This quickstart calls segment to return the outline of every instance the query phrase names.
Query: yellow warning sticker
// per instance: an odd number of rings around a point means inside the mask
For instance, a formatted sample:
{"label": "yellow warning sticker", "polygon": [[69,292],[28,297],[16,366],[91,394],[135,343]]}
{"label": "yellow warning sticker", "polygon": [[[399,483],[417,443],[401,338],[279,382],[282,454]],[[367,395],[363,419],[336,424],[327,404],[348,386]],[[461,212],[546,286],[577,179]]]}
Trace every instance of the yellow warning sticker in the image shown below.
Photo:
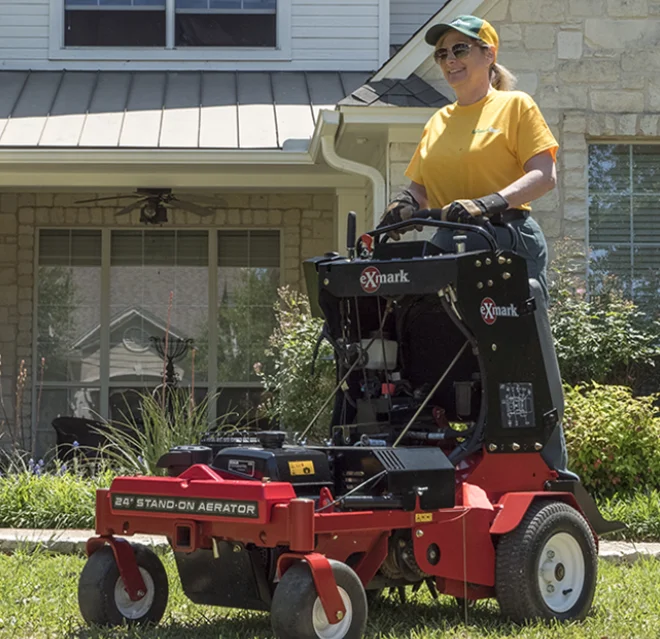
{"label": "yellow warning sticker", "polygon": [[315,471],[313,462],[311,461],[290,461],[288,462],[290,474],[293,476],[308,475],[312,475]]}
{"label": "yellow warning sticker", "polygon": [[433,520],[433,514],[431,513],[417,513],[415,516],[415,522],[418,523],[423,523],[432,522]]}

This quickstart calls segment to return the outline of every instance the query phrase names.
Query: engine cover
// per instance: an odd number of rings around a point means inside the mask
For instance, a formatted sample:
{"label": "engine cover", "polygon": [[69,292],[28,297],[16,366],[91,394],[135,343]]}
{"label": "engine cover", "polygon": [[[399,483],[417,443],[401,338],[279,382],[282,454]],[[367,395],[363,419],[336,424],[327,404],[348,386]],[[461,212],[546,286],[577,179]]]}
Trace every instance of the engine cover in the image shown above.
{"label": "engine cover", "polygon": [[280,448],[259,448],[245,447],[227,448],[217,453],[211,467],[216,470],[224,471],[237,477],[259,480],[268,478],[272,481],[290,482],[294,487],[297,495],[311,495],[318,496],[321,486],[333,487],[328,458],[323,452],[298,446],[284,446]]}
{"label": "engine cover", "polygon": [[[385,480],[388,492],[402,501],[405,510],[414,510],[418,496],[421,509],[428,510],[443,508],[452,508],[455,504],[455,469],[441,449],[433,447],[411,447],[393,448],[381,447],[369,448],[368,447],[334,447],[334,466],[341,495],[382,471],[386,471]],[[372,490],[382,492],[381,484],[376,484]]]}

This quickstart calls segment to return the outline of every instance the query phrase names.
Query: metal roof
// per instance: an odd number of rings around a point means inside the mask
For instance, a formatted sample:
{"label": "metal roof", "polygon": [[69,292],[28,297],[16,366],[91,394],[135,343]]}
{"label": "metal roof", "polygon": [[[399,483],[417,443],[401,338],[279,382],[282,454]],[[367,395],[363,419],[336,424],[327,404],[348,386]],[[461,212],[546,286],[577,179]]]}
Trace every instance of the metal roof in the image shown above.
{"label": "metal roof", "polygon": [[0,147],[160,148],[275,149],[307,143],[312,136],[319,111],[324,108],[333,109],[342,98],[364,84],[370,76],[365,73],[314,72],[122,72],[106,71],[90,72],[72,71],[40,72],[1,71],[0,76]]}

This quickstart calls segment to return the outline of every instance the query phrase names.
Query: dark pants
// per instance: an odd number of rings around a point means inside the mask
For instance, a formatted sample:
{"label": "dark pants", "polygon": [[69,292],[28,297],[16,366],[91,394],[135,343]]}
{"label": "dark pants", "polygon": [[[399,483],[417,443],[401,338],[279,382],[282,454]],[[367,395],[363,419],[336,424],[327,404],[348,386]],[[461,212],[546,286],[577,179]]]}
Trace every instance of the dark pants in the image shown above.
{"label": "dark pants", "polygon": [[[513,230],[514,238],[509,229],[499,226],[495,227],[499,247],[506,250],[514,250],[526,260],[528,271],[528,276],[538,281],[547,304],[549,297],[547,279],[547,273],[548,251],[546,241],[540,226],[533,218],[529,218],[511,221],[510,226]],[[433,237],[431,241],[446,252],[454,252],[455,244],[453,239],[454,231],[447,229],[439,229]],[[487,241],[475,233],[467,232],[466,251],[488,249]]]}

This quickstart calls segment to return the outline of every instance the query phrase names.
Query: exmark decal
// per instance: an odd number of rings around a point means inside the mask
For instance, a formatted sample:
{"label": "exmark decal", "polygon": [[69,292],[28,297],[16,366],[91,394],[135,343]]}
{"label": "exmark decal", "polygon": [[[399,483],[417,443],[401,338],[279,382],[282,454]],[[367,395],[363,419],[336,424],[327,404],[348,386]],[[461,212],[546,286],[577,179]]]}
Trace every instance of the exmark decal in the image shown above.
{"label": "exmark decal", "polygon": [[198,514],[240,518],[259,518],[258,502],[252,501],[246,501],[194,498],[186,498],[163,496],[116,494],[112,494],[112,510],[125,510],[147,512],[170,513],[194,515]]}
{"label": "exmark decal", "polygon": [[481,303],[480,310],[481,316],[484,322],[488,325],[493,325],[498,317],[519,317],[517,310],[513,304],[506,306],[497,306],[492,298],[484,298]]}
{"label": "exmark decal", "polygon": [[376,293],[382,284],[391,284],[410,283],[409,273],[401,269],[395,273],[381,273],[379,269],[373,265],[364,269],[360,276],[360,284],[363,290],[367,293]]}

